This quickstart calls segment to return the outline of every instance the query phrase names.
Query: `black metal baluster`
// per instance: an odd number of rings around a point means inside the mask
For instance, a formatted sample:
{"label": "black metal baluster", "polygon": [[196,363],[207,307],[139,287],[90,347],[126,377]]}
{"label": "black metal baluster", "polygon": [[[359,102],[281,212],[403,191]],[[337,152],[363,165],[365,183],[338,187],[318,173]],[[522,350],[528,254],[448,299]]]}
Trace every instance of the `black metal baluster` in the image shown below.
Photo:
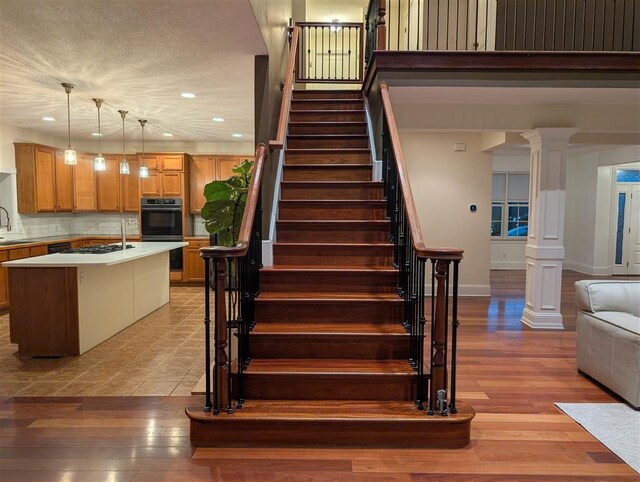
{"label": "black metal baluster", "polygon": [[455,23],[456,27],[455,32],[455,50],[458,51],[459,49],[459,29],[460,21],[459,6],[460,0],[456,0],[456,12]]}
{"label": "black metal baluster", "polygon": [[321,78],[324,79],[324,58],[323,60],[324,52],[324,27],[321,27],[321,36],[322,34],[321,41],[321,48],[322,52],[321,55]]}
{"label": "black metal baluster", "polygon": [[401,48],[401,31],[400,33],[401,27],[401,0],[398,0],[397,3],[397,46],[396,50],[400,50]]}
{"label": "black metal baluster", "polygon": [[604,2],[603,5],[603,11],[602,32],[602,37],[601,50],[604,51],[605,49],[605,36],[606,28],[607,8],[607,3],[609,2]]}
{"label": "black metal baluster", "polygon": [[567,19],[567,8],[568,0],[563,0],[564,4],[563,5],[563,12],[562,33],[562,51],[566,50],[566,45]]}
{"label": "black metal baluster", "polygon": [[573,9],[573,21],[572,42],[572,46],[571,51],[575,51],[576,34],[577,24],[577,0],[574,0]]}
{"label": "black metal baluster", "polygon": [[[213,409],[212,413],[215,415],[219,415],[219,393],[218,386],[219,388],[218,379],[218,351],[217,346],[214,349],[214,390]],[[220,295],[224,301],[224,293],[218,293],[218,265],[217,260],[214,260],[214,299],[217,304]],[[215,308],[214,319],[214,332],[217,333],[217,328],[220,321],[218,318],[218,310]]]}
{"label": "black metal baluster", "polygon": [[422,0],[417,0],[417,17],[416,38],[416,50],[420,50],[420,30],[421,8],[421,4]]}
{"label": "black metal baluster", "polygon": [[408,11],[407,22],[407,50],[410,50],[410,45],[411,25],[411,5],[409,1],[407,4]]}
{"label": "black metal baluster", "polygon": [[621,49],[619,50],[624,51],[625,49],[625,42],[626,22],[626,2],[622,1],[622,36]]}
{"label": "black metal baluster", "polygon": [[489,2],[487,2],[489,1],[485,2],[485,39],[484,50],[488,52],[488,26]]}
{"label": "black metal baluster", "polygon": [[468,24],[469,14],[469,9],[470,1],[466,0],[465,3],[466,10],[465,15],[465,50],[469,50],[468,38],[469,36],[469,28]]}
{"label": "black metal baluster", "polygon": [[449,39],[450,9],[450,2],[449,0],[447,1],[446,20],[446,25],[445,46],[445,50],[449,50]]}
{"label": "black metal baluster", "polygon": [[532,50],[536,51],[536,46],[537,26],[537,10],[538,12],[537,4],[537,0],[534,0],[533,22],[533,39]]}
{"label": "black metal baluster", "polygon": [[[518,2],[515,2],[513,28],[513,50],[516,50],[517,27],[518,11]],[[485,22],[485,30],[487,29],[488,25],[487,26],[487,21],[488,19],[486,17]]]}
{"label": "black metal baluster", "polygon": [[543,52],[546,48],[546,34],[547,14],[547,0],[542,0],[544,1],[543,8],[544,15],[543,17],[543,21],[542,40],[543,38],[542,48]]}
{"label": "black metal baluster", "polygon": [[457,364],[457,333],[459,324],[458,315],[458,284],[459,260],[453,260],[453,282],[452,305],[452,343],[451,366],[451,376],[450,399],[449,409],[451,413],[457,413],[456,402],[456,386]]}
{"label": "black metal baluster", "polygon": [[314,78],[317,79],[317,70],[318,58],[317,41],[318,37],[317,34],[317,26],[314,26]]}
{"label": "black metal baluster", "polygon": [[474,50],[478,50],[478,45],[479,47],[478,40],[478,32],[479,12],[479,0],[476,0],[475,17],[475,23],[474,46]]}
{"label": "black metal baluster", "polygon": [[523,49],[521,50],[526,50],[527,38],[527,24],[528,8],[529,4],[527,0],[525,3],[523,25]]}
{"label": "black metal baluster", "polygon": [[552,50],[555,51],[556,43],[557,18],[557,0],[553,0],[553,20],[552,41]]}
{"label": "black metal baluster", "polygon": [[237,370],[238,374],[237,393],[237,398],[236,409],[242,409],[244,401],[244,388],[243,384],[245,351],[244,328],[245,324],[246,308],[245,289],[246,291],[246,278],[247,274],[246,269],[246,256],[239,259],[238,266],[238,298],[239,308],[237,324],[238,346],[238,357]]}
{"label": "black metal baluster", "polygon": [[437,0],[436,7],[436,50],[439,50],[439,34],[440,14],[440,2],[441,1]]}
{"label": "black metal baluster", "polygon": [[346,69],[344,63],[345,59],[344,50],[345,52],[344,45],[344,34],[345,30],[343,27],[341,30],[341,79],[343,80],[345,79],[344,74]]}
{"label": "black metal baluster", "polygon": [[616,19],[616,0],[613,0],[613,10],[612,29],[612,33],[611,50],[613,51],[617,50],[615,49]]}
{"label": "black metal baluster", "polygon": [[[434,337],[435,319],[435,270],[436,260],[431,259],[431,319],[430,346],[432,346]],[[432,396],[429,396],[428,407],[427,415],[434,415],[434,401]],[[430,374],[430,378],[434,377],[433,376],[433,360],[434,354],[433,349],[431,347],[429,357],[429,366],[431,367]],[[430,383],[433,383],[433,380],[431,379]]]}
{"label": "black metal baluster", "polygon": [[595,31],[596,25],[596,4],[595,0],[594,1],[593,5],[592,20],[592,45],[591,50],[595,52],[595,45],[596,29]]}
{"label": "black metal baluster", "polygon": [[583,16],[582,37],[582,41],[581,46],[583,51],[586,51],[585,45],[586,25],[586,15],[587,3],[586,5],[587,0],[583,0]]}
{"label": "black metal baluster", "polygon": [[[450,267],[450,262],[445,260],[446,266],[445,286],[444,315],[444,364],[443,368],[444,376],[443,375],[444,384],[443,388],[446,392],[448,388],[448,378],[447,374],[448,370],[448,353],[447,349],[448,345],[449,311],[449,299]],[[446,405],[441,413],[442,416],[447,416]]]}
{"label": "black metal baluster", "polygon": [[503,40],[504,50],[507,50],[507,28],[508,20],[507,22],[508,15],[508,11],[509,3],[507,0],[504,5],[505,5],[504,12],[503,33]]}
{"label": "black metal baluster", "polygon": [[203,410],[209,413],[212,409],[211,390],[211,369],[210,322],[210,281],[209,277],[210,273],[209,266],[210,260],[204,257],[205,289],[205,311],[203,323],[204,323],[205,339],[205,405]]}

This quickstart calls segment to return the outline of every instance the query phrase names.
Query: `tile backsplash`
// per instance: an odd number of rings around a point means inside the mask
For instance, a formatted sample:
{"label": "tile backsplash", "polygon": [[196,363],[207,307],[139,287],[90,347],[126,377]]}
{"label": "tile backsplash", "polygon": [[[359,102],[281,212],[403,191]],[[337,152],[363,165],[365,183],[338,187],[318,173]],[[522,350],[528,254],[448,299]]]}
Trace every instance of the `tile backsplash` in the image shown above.
{"label": "tile backsplash", "polygon": [[193,232],[195,237],[208,237],[209,234],[205,227],[204,221],[199,214],[192,215],[193,227]]}

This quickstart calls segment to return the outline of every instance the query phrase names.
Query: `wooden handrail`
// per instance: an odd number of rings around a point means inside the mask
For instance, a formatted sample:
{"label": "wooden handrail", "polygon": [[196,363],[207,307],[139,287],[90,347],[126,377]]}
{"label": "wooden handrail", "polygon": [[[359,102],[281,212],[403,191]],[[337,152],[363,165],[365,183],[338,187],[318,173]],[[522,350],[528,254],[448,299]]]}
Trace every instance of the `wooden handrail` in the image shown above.
{"label": "wooden handrail", "polygon": [[411,232],[414,248],[418,257],[433,259],[449,260],[462,259],[464,250],[456,248],[427,248],[424,241],[408,177],[407,170],[402,151],[398,132],[394,115],[391,104],[387,82],[382,81],[379,86],[382,99],[383,109],[387,120],[387,124],[389,132],[389,139],[394,156],[402,195],[404,199],[407,219]]}
{"label": "wooden handrail", "polygon": [[288,122],[293,85],[294,71],[296,60],[299,32],[299,28],[296,24],[293,29],[286,74],[284,82],[283,93],[277,131],[276,139],[269,141],[269,146],[271,150],[282,149],[284,145],[286,134],[286,129]]}
{"label": "wooden handrail", "polygon": [[246,255],[251,239],[253,226],[256,213],[257,205],[260,194],[260,189],[267,153],[267,147],[261,143],[256,147],[255,162],[249,187],[247,197],[237,244],[233,247],[217,246],[213,246],[205,247],[200,249],[200,254],[202,258],[234,258]]}

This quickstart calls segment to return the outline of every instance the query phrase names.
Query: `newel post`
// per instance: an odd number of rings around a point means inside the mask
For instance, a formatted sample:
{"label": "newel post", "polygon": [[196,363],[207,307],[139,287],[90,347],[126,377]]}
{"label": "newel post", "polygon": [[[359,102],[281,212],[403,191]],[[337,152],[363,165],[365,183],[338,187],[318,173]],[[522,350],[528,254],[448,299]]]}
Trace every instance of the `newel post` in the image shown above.
{"label": "newel post", "polygon": [[378,0],[378,8],[376,26],[377,32],[376,34],[377,44],[375,48],[377,50],[386,50],[386,34],[387,30],[386,23],[386,0]]}
{"label": "newel post", "polygon": [[440,259],[436,261],[435,272],[436,288],[435,311],[432,323],[431,382],[429,404],[429,414],[433,414],[436,411],[440,411],[442,415],[446,415],[446,409],[433,405],[439,401],[438,392],[446,389],[447,338],[448,284],[448,276],[450,261]]}
{"label": "newel post", "polygon": [[214,414],[219,413],[220,407],[226,408],[229,404],[229,400],[230,394],[228,388],[229,366],[229,361],[226,352],[228,342],[227,331],[227,322],[225,300],[225,285],[226,277],[225,260],[216,258],[213,261],[214,265],[215,293],[214,307],[215,311],[214,347]]}

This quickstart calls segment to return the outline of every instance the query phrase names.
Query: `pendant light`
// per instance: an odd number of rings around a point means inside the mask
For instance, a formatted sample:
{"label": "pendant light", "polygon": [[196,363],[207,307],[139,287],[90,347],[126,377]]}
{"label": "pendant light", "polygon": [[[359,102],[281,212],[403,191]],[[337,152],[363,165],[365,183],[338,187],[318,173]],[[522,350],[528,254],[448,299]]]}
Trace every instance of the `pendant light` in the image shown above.
{"label": "pendant light", "polygon": [[122,110],[118,110],[122,118],[122,128],[123,126],[122,135],[122,146],[123,154],[122,158],[120,162],[120,174],[128,175],[130,173],[129,164],[126,158],[125,149],[125,118],[129,111]]}
{"label": "pendant light", "polygon": [[94,103],[96,104],[98,115],[98,132],[99,148],[99,152],[94,160],[94,167],[95,171],[106,171],[106,163],[105,159],[102,154],[101,141],[101,127],[100,110],[101,106],[104,101],[103,99],[93,98]]}
{"label": "pendant light", "polygon": [[145,150],[144,135],[144,131],[147,120],[139,119],[138,122],[140,123],[142,132],[142,161],[139,170],[139,178],[148,178],[149,174],[148,169],[145,162]]}
{"label": "pendant light", "polygon": [[69,165],[77,165],[77,156],[71,145],[70,122],[70,102],[69,97],[71,92],[74,87],[74,84],[68,83],[61,83],[67,95],[68,127],[68,146],[64,153],[64,164]]}

